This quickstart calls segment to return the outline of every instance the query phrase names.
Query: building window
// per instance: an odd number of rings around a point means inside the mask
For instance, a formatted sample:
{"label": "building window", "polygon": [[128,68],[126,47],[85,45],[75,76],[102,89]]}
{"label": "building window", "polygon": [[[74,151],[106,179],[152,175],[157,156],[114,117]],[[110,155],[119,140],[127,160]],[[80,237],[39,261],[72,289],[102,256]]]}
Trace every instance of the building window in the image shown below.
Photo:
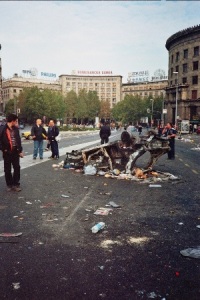
{"label": "building window", "polygon": [[192,100],[196,100],[197,98],[197,90],[192,90]]}
{"label": "building window", "polygon": [[13,92],[16,93],[16,89],[13,89]]}
{"label": "building window", "polygon": [[185,64],[183,64],[183,73],[187,73],[188,70],[187,63]]}
{"label": "building window", "polygon": [[179,60],[180,53],[178,51],[176,54],[176,62],[180,61]]}
{"label": "building window", "polygon": [[178,72],[179,72],[179,66],[176,66],[175,71]]}
{"label": "building window", "polygon": [[171,78],[173,75],[173,68],[171,68]]}
{"label": "building window", "polygon": [[193,71],[198,70],[198,61],[194,61],[193,64]]}
{"label": "building window", "polygon": [[174,56],[172,54],[171,58],[171,62],[172,64],[174,60]]}
{"label": "building window", "polygon": [[194,84],[198,84],[198,76],[192,76],[192,82],[193,86]]}
{"label": "building window", "polygon": [[185,49],[183,53],[184,59],[187,59],[188,57],[188,49]]}
{"label": "building window", "polygon": [[199,46],[195,46],[197,47],[194,47],[194,56],[199,56]]}
{"label": "building window", "polygon": [[187,83],[187,77],[183,77],[182,79],[182,83],[185,84]]}

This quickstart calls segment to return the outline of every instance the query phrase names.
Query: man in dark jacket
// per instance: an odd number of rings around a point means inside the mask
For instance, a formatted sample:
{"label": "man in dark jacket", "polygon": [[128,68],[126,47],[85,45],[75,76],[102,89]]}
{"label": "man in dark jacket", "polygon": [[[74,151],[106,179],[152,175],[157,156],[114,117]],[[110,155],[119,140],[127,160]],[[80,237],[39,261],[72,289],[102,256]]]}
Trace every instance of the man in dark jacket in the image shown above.
{"label": "man in dark jacket", "polygon": [[175,141],[176,133],[177,133],[175,129],[173,127],[172,123],[167,123],[167,124],[163,130],[162,134],[169,139],[169,143],[170,149],[168,152],[168,159],[173,160],[175,159]]}
{"label": "man in dark jacket", "polygon": [[46,139],[47,135],[46,131],[41,124],[43,124],[42,123],[41,119],[37,119],[36,122],[35,126],[34,124],[31,130],[31,135],[34,141],[33,159],[37,159],[36,158],[39,151],[39,155],[40,159],[43,159],[43,140]]}
{"label": "man in dark jacket", "polygon": [[[1,127],[0,134],[0,149],[3,153],[4,165],[5,178],[7,186],[7,191],[9,191],[13,190],[18,192],[21,191],[20,184],[20,169],[19,158],[24,156],[23,155],[22,150],[21,140],[18,127],[18,119],[17,115],[13,114],[9,114],[7,118],[7,124]],[[12,165],[14,170],[13,175],[11,171]]]}
{"label": "man in dark jacket", "polygon": [[107,124],[109,123],[106,123],[101,126],[99,134],[101,139],[101,144],[108,143],[109,141],[109,137],[111,134],[111,130],[109,125]]}
{"label": "man in dark jacket", "polygon": [[48,130],[48,140],[50,143],[52,153],[51,157],[48,158],[51,158],[58,159],[59,157],[58,143],[57,138],[59,134],[59,130],[57,126],[55,126],[55,124],[53,120],[50,120]]}

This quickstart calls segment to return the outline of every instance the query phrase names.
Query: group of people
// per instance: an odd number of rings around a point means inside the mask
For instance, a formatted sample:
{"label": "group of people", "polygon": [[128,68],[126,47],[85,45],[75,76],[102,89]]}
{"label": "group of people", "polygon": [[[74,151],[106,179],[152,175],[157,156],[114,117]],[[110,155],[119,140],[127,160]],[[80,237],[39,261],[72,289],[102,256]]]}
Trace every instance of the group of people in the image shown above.
{"label": "group of people", "polygon": [[37,119],[31,130],[31,135],[33,139],[34,143],[33,159],[35,160],[37,158],[38,152],[39,154],[40,159],[43,159],[43,142],[44,140],[48,140],[48,148],[52,147],[51,148],[52,154],[49,158],[51,158],[58,159],[59,157],[58,143],[57,138],[59,134],[59,130],[57,126],[55,124],[53,120],[49,121],[48,131],[46,132],[45,128],[42,125],[42,121],[41,119]]}
{"label": "group of people", "polygon": [[[7,121],[5,125],[0,127],[0,149],[3,154],[4,165],[5,179],[7,187],[7,191],[14,191],[18,192],[21,191],[20,182],[20,158],[24,157],[19,130],[18,123],[18,116],[14,114],[9,114],[7,117]],[[31,130],[31,134],[34,142],[33,159],[36,159],[39,152],[40,159],[43,159],[43,141],[47,140],[50,145],[52,153],[51,158],[58,159],[59,157],[58,143],[56,139],[59,134],[59,129],[55,124],[53,120],[50,120],[47,133],[42,124],[41,119],[37,119]],[[13,168],[13,174],[12,171],[12,166]]]}

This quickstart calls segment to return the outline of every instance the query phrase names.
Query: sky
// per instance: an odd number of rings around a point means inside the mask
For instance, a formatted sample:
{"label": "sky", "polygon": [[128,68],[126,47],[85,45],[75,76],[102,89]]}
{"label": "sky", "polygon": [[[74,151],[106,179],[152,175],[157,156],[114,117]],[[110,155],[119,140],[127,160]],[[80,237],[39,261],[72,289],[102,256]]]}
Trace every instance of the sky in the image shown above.
{"label": "sky", "polygon": [[[37,76],[41,78],[41,72],[59,75],[72,74],[72,71],[112,71],[112,75],[123,75],[123,82],[127,83],[128,73],[148,70],[150,75],[154,77],[154,72],[159,69],[164,70],[167,76],[168,68],[168,52],[165,46],[166,40],[175,33],[186,28],[200,24],[200,1],[168,1],[162,0],[160,1],[0,1],[1,20],[0,33],[0,43],[2,47],[0,54],[2,65],[2,74],[5,79],[11,77],[15,74],[26,76],[21,70],[29,70],[35,68],[38,72]],[[43,79],[53,79],[47,76]]]}

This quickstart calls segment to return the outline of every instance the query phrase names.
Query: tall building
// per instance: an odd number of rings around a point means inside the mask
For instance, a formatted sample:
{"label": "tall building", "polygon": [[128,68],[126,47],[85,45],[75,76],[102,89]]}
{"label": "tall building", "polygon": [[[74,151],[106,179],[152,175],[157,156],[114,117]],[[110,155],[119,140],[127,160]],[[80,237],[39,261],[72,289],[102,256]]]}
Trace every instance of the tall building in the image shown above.
{"label": "tall building", "polygon": [[65,95],[70,91],[72,90],[76,92],[78,94],[81,89],[85,89],[87,92],[90,91],[96,91],[100,101],[109,101],[111,109],[116,103],[118,103],[121,99],[122,76],[118,75],[114,76],[115,75],[109,76],[102,76],[72,75],[60,75],[59,78],[62,91],[62,94]]}
{"label": "tall building", "polygon": [[166,89],[166,96],[165,107],[167,110],[167,119],[175,124],[177,116],[177,120],[188,120],[192,123],[200,123],[200,24],[177,32],[167,39],[166,43],[166,47],[169,53],[168,60],[168,85]]}
{"label": "tall building", "polygon": [[149,97],[155,98],[159,97],[164,98],[165,96],[165,91],[168,81],[166,80],[159,80],[154,82],[152,81],[140,83],[134,83],[134,82],[122,84],[122,99],[124,99],[125,95],[126,95],[130,94],[134,96],[138,96],[142,98]]}

